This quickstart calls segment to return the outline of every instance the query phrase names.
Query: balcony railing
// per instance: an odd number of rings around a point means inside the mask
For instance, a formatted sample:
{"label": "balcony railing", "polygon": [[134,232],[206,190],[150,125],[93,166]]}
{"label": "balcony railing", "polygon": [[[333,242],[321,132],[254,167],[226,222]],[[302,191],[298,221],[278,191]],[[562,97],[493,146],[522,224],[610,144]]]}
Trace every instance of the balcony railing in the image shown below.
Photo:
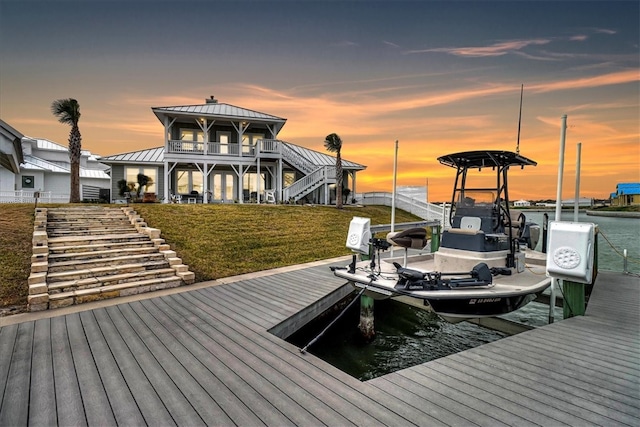
{"label": "balcony railing", "polygon": [[242,145],[235,143],[207,142],[176,140],[170,140],[168,143],[168,149],[167,153],[174,154],[188,154],[203,155],[226,156],[232,156],[255,157],[257,152],[256,144],[246,144]]}

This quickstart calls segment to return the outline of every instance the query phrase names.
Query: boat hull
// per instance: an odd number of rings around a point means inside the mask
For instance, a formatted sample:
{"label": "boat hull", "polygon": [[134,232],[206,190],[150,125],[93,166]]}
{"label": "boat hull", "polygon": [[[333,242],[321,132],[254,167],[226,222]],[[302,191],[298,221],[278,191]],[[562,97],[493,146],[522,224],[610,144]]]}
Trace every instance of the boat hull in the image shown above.
{"label": "boat hull", "polygon": [[[497,275],[490,285],[453,289],[430,290],[406,288],[398,284],[398,277],[395,267],[390,260],[385,260],[380,263],[379,270],[374,274],[367,270],[367,262],[359,263],[354,271],[340,269],[334,270],[335,275],[345,279],[355,287],[374,299],[385,299],[403,296],[421,300],[445,320],[454,323],[467,319],[498,316],[517,310],[535,299],[537,295],[549,286],[551,280],[546,277],[544,266],[529,265],[525,272],[518,273],[514,270],[512,275]],[[433,257],[423,257],[420,261],[412,263],[409,258],[409,266],[413,268],[418,267],[423,271],[433,271]]]}
{"label": "boat hull", "polygon": [[433,311],[451,323],[455,323],[467,319],[472,318],[491,317],[499,315],[506,314],[521,308],[536,298],[537,294],[527,294],[514,296],[486,298],[470,298],[454,300],[445,300],[431,299],[425,300],[430,306]]}

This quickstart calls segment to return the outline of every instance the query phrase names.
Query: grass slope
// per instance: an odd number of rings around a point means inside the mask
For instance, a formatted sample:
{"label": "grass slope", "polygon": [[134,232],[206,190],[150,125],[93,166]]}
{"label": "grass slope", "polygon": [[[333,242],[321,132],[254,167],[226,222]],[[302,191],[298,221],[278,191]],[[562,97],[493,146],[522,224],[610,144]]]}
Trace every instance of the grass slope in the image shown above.
{"label": "grass slope", "polygon": [[[390,223],[391,209],[384,206],[353,207],[348,206],[341,210],[328,206],[306,206],[233,204],[187,205],[152,204],[134,204],[134,208],[142,216],[149,226],[162,229],[162,237],[195,274],[197,282],[330,258],[351,253],[345,247],[346,233],[353,216],[369,217],[373,225]],[[26,306],[33,226],[33,204],[2,204],[0,208],[0,307],[19,305]],[[397,209],[396,223],[421,220],[415,216]]]}

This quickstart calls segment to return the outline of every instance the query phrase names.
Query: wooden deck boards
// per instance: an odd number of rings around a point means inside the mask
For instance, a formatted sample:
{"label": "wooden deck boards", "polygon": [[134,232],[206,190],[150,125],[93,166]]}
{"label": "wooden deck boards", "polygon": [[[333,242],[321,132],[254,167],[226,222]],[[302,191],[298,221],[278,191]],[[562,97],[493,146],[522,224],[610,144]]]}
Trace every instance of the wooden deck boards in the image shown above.
{"label": "wooden deck boards", "polygon": [[239,425],[243,426],[450,425],[639,425],[640,417],[640,284],[637,278],[601,272],[585,316],[573,318],[365,382],[358,381],[310,354],[301,354],[296,347],[269,333],[269,329],[343,285],[328,272],[327,265],[303,269],[34,321],[0,327],[0,425]]}

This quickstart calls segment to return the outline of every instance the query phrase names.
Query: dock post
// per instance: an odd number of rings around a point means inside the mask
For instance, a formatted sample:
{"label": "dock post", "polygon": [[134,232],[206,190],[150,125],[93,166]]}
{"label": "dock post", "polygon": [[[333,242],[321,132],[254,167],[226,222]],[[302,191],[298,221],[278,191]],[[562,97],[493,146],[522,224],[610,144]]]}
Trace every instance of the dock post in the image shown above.
{"label": "dock post", "polygon": [[566,280],[563,280],[562,287],[563,285],[563,318],[566,319],[571,317],[584,315],[586,306],[585,301],[585,284]]}
{"label": "dock post", "polygon": [[374,299],[368,295],[362,294],[360,298],[360,319],[358,327],[363,337],[367,342],[371,341],[375,337],[374,320]]}
{"label": "dock post", "polygon": [[432,253],[437,251],[439,249],[440,241],[440,226],[432,226],[431,229],[431,247],[430,249]]}

